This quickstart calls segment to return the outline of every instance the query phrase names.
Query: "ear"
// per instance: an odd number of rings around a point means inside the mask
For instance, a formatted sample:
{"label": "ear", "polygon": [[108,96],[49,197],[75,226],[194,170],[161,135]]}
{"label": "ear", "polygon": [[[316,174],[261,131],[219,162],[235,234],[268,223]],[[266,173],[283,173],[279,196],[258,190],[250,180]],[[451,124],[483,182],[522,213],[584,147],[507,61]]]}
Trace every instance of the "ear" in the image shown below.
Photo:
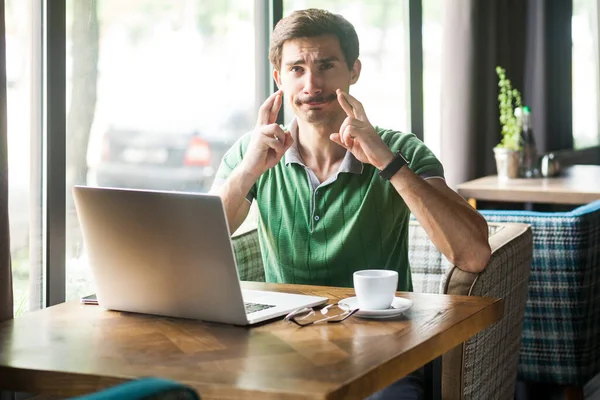
{"label": "ear", "polygon": [[358,81],[360,74],[362,66],[361,61],[357,59],[354,64],[352,69],[350,71],[350,85],[354,84]]}
{"label": "ear", "polygon": [[281,81],[281,75],[279,71],[275,69],[273,72],[273,78],[275,81],[278,87],[278,89],[281,89],[282,84]]}

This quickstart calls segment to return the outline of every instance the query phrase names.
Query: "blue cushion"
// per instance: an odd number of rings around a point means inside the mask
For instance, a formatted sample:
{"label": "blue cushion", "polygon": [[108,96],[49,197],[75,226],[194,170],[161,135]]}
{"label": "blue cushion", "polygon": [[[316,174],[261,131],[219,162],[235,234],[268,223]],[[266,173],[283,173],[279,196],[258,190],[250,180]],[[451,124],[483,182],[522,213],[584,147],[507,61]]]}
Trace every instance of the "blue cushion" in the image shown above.
{"label": "blue cushion", "polygon": [[115,400],[119,399],[128,400],[157,400],[161,399],[194,400],[199,400],[200,398],[194,390],[187,386],[180,383],[169,380],[158,378],[144,378],[125,383],[94,393],[70,399],[72,400]]}
{"label": "blue cushion", "polygon": [[567,212],[541,212],[498,210],[481,210],[481,214],[490,222],[517,222],[529,224],[532,228],[534,249],[519,359],[519,377],[524,380],[565,385],[582,386],[600,371],[600,199]]}

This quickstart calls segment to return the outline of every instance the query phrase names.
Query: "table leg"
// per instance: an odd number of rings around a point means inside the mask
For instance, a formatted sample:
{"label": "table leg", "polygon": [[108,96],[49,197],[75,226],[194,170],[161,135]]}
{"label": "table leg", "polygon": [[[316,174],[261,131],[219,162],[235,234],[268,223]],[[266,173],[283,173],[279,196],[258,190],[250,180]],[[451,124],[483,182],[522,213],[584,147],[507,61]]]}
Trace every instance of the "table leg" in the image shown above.
{"label": "table leg", "polygon": [[425,395],[425,400],[442,400],[441,386],[441,382],[442,376],[441,372],[442,366],[442,357],[440,356],[426,364],[424,367]]}

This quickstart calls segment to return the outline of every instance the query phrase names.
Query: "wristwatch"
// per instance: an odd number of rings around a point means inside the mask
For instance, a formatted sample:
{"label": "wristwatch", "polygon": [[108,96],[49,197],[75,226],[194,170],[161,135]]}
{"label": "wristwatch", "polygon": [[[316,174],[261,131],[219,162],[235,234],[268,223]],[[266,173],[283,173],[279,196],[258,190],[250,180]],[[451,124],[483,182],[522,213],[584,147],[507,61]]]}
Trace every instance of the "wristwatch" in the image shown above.
{"label": "wristwatch", "polygon": [[399,150],[394,153],[395,157],[386,167],[379,172],[380,177],[386,180],[390,180],[402,167],[409,164],[409,162]]}

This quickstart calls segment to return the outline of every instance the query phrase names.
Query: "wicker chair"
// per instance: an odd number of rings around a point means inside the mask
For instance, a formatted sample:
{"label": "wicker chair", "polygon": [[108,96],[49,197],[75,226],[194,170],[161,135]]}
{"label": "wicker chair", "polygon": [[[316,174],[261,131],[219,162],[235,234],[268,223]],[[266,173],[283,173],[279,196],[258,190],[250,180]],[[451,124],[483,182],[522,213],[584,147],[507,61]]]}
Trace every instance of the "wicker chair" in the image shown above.
{"label": "wicker chair", "polygon": [[[410,221],[409,255],[415,291],[420,292],[499,297],[505,300],[505,312],[502,320],[445,354],[442,359],[442,395],[444,399],[487,399],[513,399],[516,380],[518,355],[532,254],[532,236],[530,228],[523,224],[489,224],[490,235],[489,240],[493,254],[485,270],[479,274],[467,273],[451,265],[432,243],[421,226],[415,221]],[[241,280],[264,281],[264,273],[257,232],[252,229],[232,238]]]}
{"label": "wicker chair", "polygon": [[519,359],[518,376],[522,381],[561,385],[577,389],[582,397],[584,385],[600,371],[600,200],[567,212],[494,211],[488,210],[480,211],[488,221],[517,222],[531,225],[533,234],[533,257]]}

